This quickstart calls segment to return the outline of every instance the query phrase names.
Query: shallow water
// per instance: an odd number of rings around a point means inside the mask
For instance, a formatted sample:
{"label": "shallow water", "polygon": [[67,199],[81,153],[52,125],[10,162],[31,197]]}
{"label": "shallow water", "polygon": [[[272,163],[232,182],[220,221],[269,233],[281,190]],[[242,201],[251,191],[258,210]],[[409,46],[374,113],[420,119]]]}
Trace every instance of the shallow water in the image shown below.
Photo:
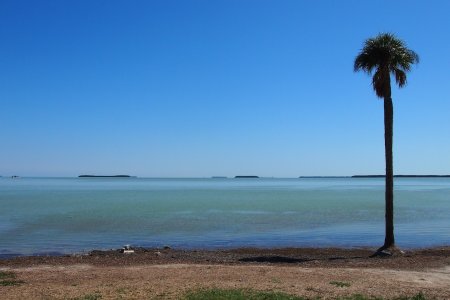
{"label": "shallow water", "polygon": [[[128,178],[0,178],[0,255],[80,252],[95,249],[119,248],[124,244],[139,246],[159,246],[168,245],[179,248],[221,248],[249,246],[265,247],[306,246],[318,247],[335,246],[343,247],[380,246],[384,239],[384,178],[360,179],[342,178],[262,179],[162,179]],[[395,225],[397,244],[405,248],[416,248],[450,244],[450,178],[397,178],[395,182]]]}

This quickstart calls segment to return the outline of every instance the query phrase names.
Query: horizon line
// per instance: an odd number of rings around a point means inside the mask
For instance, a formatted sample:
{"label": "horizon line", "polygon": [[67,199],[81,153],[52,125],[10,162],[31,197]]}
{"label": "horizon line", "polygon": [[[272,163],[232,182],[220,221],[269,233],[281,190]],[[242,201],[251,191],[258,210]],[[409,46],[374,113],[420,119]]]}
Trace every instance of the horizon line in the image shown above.
{"label": "horizon line", "polygon": [[[19,175],[0,175],[0,178],[82,178],[132,178],[165,179],[246,179],[268,179],[272,178],[281,179],[324,178],[384,178],[386,175],[378,174],[365,174],[361,175],[311,175],[289,176],[285,177],[281,176],[263,176],[251,175],[253,176],[245,175],[223,176],[147,176],[125,175],[96,175],[82,176],[78,175],[64,176],[65,175],[59,176],[35,175],[30,176],[26,175],[23,176]],[[398,178],[413,177],[450,177],[450,174],[397,174],[393,176]]]}

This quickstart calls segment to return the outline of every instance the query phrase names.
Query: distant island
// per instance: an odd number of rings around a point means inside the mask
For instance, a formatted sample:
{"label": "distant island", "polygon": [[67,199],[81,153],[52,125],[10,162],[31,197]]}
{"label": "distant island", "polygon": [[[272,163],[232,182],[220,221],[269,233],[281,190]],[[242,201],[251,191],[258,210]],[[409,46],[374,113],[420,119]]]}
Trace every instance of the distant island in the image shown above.
{"label": "distant island", "polygon": [[80,175],[77,177],[82,178],[87,178],[85,177],[92,178],[92,177],[99,178],[97,177],[106,178],[104,177],[111,178],[111,177],[118,178],[116,177],[125,178],[135,177],[137,176],[123,175]]}
{"label": "distant island", "polygon": [[299,176],[299,178],[352,178],[349,176]]}
{"label": "distant island", "polygon": [[233,177],[235,178],[259,178],[259,176],[251,175],[239,175],[237,176]]}
{"label": "distant island", "polygon": [[[450,175],[394,175],[394,177],[399,178],[450,178]],[[386,176],[384,175],[353,175],[352,178],[383,178]]]}
{"label": "distant island", "polygon": [[225,179],[228,177],[224,176],[213,176],[210,178],[215,179]]}

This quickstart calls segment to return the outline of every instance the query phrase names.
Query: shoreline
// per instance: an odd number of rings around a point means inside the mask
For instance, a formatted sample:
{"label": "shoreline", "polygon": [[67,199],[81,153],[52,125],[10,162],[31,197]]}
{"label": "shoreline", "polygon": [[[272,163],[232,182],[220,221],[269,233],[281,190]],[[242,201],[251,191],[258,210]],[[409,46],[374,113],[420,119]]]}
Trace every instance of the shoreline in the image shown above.
{"label": "shoreline", "polygon": [[[313,250],[319,252],[322,250],[333,249],[345,251],[370,251],[374,252],[380,247],[374,246],[349,246],[347,247],[338,245],[318,246],[290,246],[283,245],[278,247],[270,245],[268,246],[241,246],[219,247],[183,247],[174,246],[170,245],[158,246],[137,246],[129,245],[132,249],[136,249],[138,253],[153,251],[159,251],[167,249],[186,252],[222,252],[231,251],[229,252],[251,249],[265,251],[289,249],[306,250]],[[94,249],[69,252],[50,251],[34,252],[29,254],[17,252],[0,252],[0,261],[14,258],[25,257],[29,258],[34,257],[55,257],[78,256],[87,256],[93,253],[110,253],[122,251],[124,248],[94,248]],[[449,248],[450,250],[450,244],[436,244],[438,245],[408,247],[396,246],[405,252],[414,252],[426,250],[444,249]]]}
{"label": "shoreline", "polygon": [[135,252],[128,254],[122,253],[121,249],[101,250],[95,250],[85,253],[62,254],[52,253],[45,255],[25,255],[10,257],[0,257],[0,267],[23,267],[39,265],[58,265],[91,264],[97,266],[140,265],[171,264],[207,264],[230,265],[274,264],[279,265],[292,265],[308,267],[323,267],[327,268],[342,267],[356,267],[360,268],[381,267],[393,267],[401,269],[421,270],[425,268],[438,267],[450,265],[450,245],[444,246],[415,249],[403,249],[404,256],[370,257],[377,248],[366,247],[356,248],[342,248],[328,247],[324,248],[306,247],[260,248],[247,248],[243,247],[228,249],[173,249],[169,247],[159,248],[132,248]]}

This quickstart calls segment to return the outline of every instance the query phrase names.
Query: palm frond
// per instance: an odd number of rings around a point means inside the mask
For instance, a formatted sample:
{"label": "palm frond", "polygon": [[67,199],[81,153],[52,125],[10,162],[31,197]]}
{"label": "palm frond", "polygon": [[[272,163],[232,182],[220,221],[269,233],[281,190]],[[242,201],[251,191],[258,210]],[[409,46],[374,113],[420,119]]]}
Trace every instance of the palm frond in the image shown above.
{"label": "palm frond", "polygon": [[385,96],[386,86],[388,83],[389,78],[386,78],[385,73],[384,75],[381,69],[377,69],[377,70],[373,76],[372,81],[372,85],[374,90],[376,94],[379,98],[383,98]]}
{"label": "palm frond", "polygon": [[406,85],[407,81],[406,73],[403,70],[399,69],[395,69],[394,72],[396,82],[400,88]]}
{"label": "palm frond", "polygon": [[376,67],[376,63],[374,63],[371,59],[370,55],[367,55],[369,54],[362,52],[364,53],[360,53],[355,59],[354,66],[354,71],[356,72],[360,70],[361,70],[370,74],[375,67]]}
{"label": "palm frond", "polygon": [[373,87],[378,97],[382,97],[388,90],[386,85],[390,83],[389,73],[392,73],[399,87],[403,87],[406,83],[406,73],[410,71],[412,65],[419,63],[419,56],[413,51],[407,48],[406,44],[392,33],[382,33],[374,37],[366,40],[362,48],[356,57],[354,63],[354,71],[356,72],[361,70],[369,74],[374,73],[372,80]]}

